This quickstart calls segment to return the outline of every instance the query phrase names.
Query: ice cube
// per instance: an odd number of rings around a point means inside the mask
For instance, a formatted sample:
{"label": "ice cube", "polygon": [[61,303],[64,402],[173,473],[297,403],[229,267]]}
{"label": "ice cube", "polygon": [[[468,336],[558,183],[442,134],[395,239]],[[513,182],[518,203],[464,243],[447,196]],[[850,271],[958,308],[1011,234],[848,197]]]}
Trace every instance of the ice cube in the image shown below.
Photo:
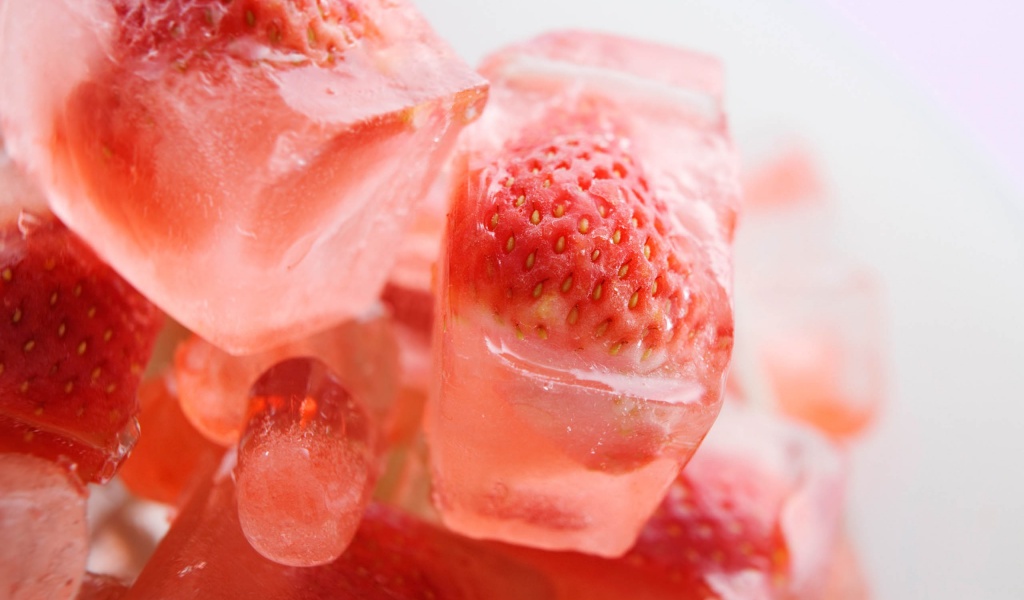
{"label": "ice cube", "polygon": [[839,226],[819,169],[809,151],[799,142],[776,143],[768,157],[755,164],[745,178],[747,211],[737,237],[737,293],[739,341],[732,376],[751,401],[772,403],[788,415],[807,421],[835,436],[846,437],[859,433],[876,418],[885,395],[883,291],[875,273],[847,258],[834,242]]}
{"label": "ice cube", "polygon": [[369,500],[377,474],[376,460],[379,431],[362,404],[322,362],[308,358],[292,358],[272,366],[255,382],[251,391],[248,423],[239,443],[236,474],[239,519],[245,536],[260,554],[281,564],[306,567],[328,563],[340,556],[352,540]]}
{"label": "ice cube", "polygon": [[120,478],[133,493],[140,497],[176,506],[180,506],[202,477],[209,476],[220,461],[225,449],[206,439],[191,425],[182,412],[176,393],[173,378],[168,373],[144,381],[139,390],[140,415],[139,423],[142,434],[132,452],[119,471]]}
{"label": "ice cube", "polygon": [[387,422],[393,408],[398,385],[398,347],[390,317],[381,307],[376,306],[357,317],[320,333],[252,355],[232,356],[196,335],[180,344],[175,354],[175,372],[182,409],[191,423],[208,439],[225,446],[236,443],[247,413],[249,389],[263,371],[275,363],[290,357],[309,356],[322,360],[369,409],[380,422]]}
{"label": "ice cube", "polygon": [[610,557],[626,551],[679,469],[688,460],[715,419],[731,344],[731,240],[738,200],[734,158],[720,105],[720,72],[716,61],[698,54],[599,34],[562,32],[504,50],[485,61],[482,73],[492,81],[489,111],[460,138],[445,251],[439,271],[439,301],[435,334],[435,394],[425,414],[437,505],[447,525],[463,534],[552,549],[574,549]]}
{"label": "ice cube", "polygon": [[808,422],[835,436],[846,437],[860,433],[877,418],[885,397],[884,323],[881,288],[873,273],[840,260],[806,266],[802,269],[780,271],[772,281],[761,280],[752,286],[749,305],[758,317],[748,329],[761,375],[778,407],[785,413]]}
{"label": "ice cube", "polygon": [[834,557],[824,595],[824,600],[869,600],[872,596],[869,583],[866,579],[860,560],[856,553],[849,535],[844,535],[840,542]]}
{"label": "ice cube", "polygon": [[0,595],[11,600],[36,600],[42,598],[69,600],[75,597],[84,576],[89,545],[86,518],[86,488],[62,466],[44,459],[20,454],[0,453],[0,541]]}
{"label": "ice cube", "polygon": [[38,214],[44,214],[47,210],[47,204],[42,192],[39,188],[8,155],[1,136],[0,139],[0,222],[5,223],[16,220],[23,209]]}
{"label": "ice cube", "polygon": [[113,576],[93,573],[87,573],[84,578],[76,600],[119,600],[124,597],[127,592],[129,587],[127,583]]}
{"label": "ice cube", "polygon": [[848,576],[849,558],[838,544],[846,473],[842,452],[817,432],[782,417],[727,404],[707,439],[669,489],[665,498],[642,531],[635,546],[622,557],[612,560],[570,552],[550,552],[503,545],[506,552],[548,574],[558,586],[560,600],[579,598],[610,600],[617,598],[702,598],[785,600],[819,600],[838,566]]}
{"label": "ice cube", "polygon": [[[487,84],[453,54],[408,1],[363,0],[292,3],[269,2],[91,0],[71,6],[60,0],[9,0],[2,13],[0,116],[11,154],[46,184],[53,210],[132,283],[170,315],[215,344],[235,352],[255,352],[308,335],[363,311],[377,297],[395,260],[395,249],[408,225],[410,208],[427,189],[461,128],[481,111]],[[54,31],[60,31],[60,44],[51,43]]]}

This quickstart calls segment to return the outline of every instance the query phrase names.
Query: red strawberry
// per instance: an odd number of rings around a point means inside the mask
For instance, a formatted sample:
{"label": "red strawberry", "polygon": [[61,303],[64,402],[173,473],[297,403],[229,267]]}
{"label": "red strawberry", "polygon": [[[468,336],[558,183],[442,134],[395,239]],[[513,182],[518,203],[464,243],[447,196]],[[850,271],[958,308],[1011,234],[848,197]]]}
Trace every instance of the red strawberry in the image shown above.
{"label": "red strawberry", "polygon": [[455,312],[469,305],[482,305],[520,337],[544,339],[548,347],[619,365],[617,370],[649,372],[669,360],[678,368],[687,363],[700,372],[721,371],[730,353],[732,325],[728,310],[715,312],[716,305],[728,305],[727,295],[699,263],[701,254],[648,182],[641,165],[632,159],[627,138],[592,128],[588,132],[559,134],[542,143],[521,142],[510,147],[504,159],[492,164],[470,182],[468,198],[458,198],[452,220],[451,245],[459,250],[459,260],[452,260],[450,282]]}
{"label": "red strawberry", "polygon": [[271,47],[281,54],[276,58],[285,64],[301,61],[331,62],[342,59],[345,49],[363,37],[375,35],[375,27],[366,17],[358,3],[347,0],[292,0],[285,2],[269,2],[265,0],[243,0],[232,2],[220,0],[204,0],[185,2],[162,0],[134,1],[116,0],[112,3],[121,23],[121,46],[129,52],[137,53],[145,60],[161,58],[177,63],[179,69],[187,69],[192,60],[208,58],[210,49],[230,46],[241,59],[249,51],[251,60],[270,59],[269,55],[256,53],[258,47]]}
{"label": "red strawberry", "polygon": [[788,568],[788,552],[779,517],[788,491],[780,481],[767,477],[754,466],[735,461],[735,457],[709,456],[706,461],[699,451],[690,468],[684,469],[672,486],[661,506],[642,532],[637,545],[626,557],[626,562],[658,572],[670,580],[684,583],[694,591],[693,598],[714,597],[713,580],[717,577],[726,581],[737,574],[749,572],[751,598],[773,597],[774,585],[785,582]]}
{"label": "red strawberry", "polygon": [[661,577],[694,590],[693,598],[819,598],[835,550],[842,505],[845,472],[840,452],[817,433],[781,418],[727,408],[693,460],[680,474],[661,505],[642,532],[635,547],[623,558],[627,563],[658,573]]}
{"label": "red strawberry", "polygon": [[0,434],[0,447],[15,448],[43,455],[67,454],[79,464],[82,477],[99,481],[110,478],[137,438],[137,410],[136,389],[162,322],[162,314],[54,218],[23,213],[18,221],[0,229],[0,287],[3,317],[0,322],[0,412],[6,426]]}
{"label": "red strawberry", "polygon": [[[696,204],[667,188],[668,175],[646,169],[656,164],[649,149],[633,148],[629,125],[605,104],[587,104],[581,112],[552,110],[528,122],[524,136],[499,147],[484,132],[469,138],[448,221],[435,344],[441,378],[439,392],[426,410],[426,428],[434,477],[434,500],[449,527],[464,534],[553,549],[570,549],[613,557],[625,553],[678,469],[693,454],[718,414],[723,373],[731,350],[732,319],[729,292],[713,271],[713,254],[729,255],[721,240],[686,227],[679,217]],[[670,206],[666,198],[686,205]]]}

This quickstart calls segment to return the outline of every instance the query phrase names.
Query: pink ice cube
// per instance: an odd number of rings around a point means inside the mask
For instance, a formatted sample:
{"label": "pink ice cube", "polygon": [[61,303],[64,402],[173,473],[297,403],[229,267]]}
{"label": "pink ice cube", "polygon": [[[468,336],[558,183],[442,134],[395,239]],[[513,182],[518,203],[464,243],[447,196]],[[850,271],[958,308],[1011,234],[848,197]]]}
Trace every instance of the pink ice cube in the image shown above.
{"label": "pink ice cube", "polygon": [[489,111],[461,137],[445,249],[438,272],[439,300],[434,338],[436,390],[425,415],[437,506],[448,526],[464,534],[551,549],[573,549],[612,557],[626,551],[679,469],[688,460],[715,419],[731,344],[731,237],[738,202],[735,163],[720,104],[720,75],[715,60],[685,51],[597,34],[562,32],[504,50],[486,60],[482,73],[492,81]]}
{"label": "pink ice cube", "polygon": [[0,575],[0,597],[12,600],[36,600],[42,598],[69,600],[75,597],[84,576],[89,545],[86,518],[86,488],[62,466],[44,459],[20,454],[0,453]]}
{"label": "pink ice cube", "polygon": [[309,356],[321,360],[344,381],[347,388],[362,400],[379,421],[386,421],[393,409],[397,390],[398,364],[398,349],[391,319],[381,306],[376,306],[358,317],[314,335],[255,354],[234,357],[196,335],[179,344],[176,351],[174,368],[182,410],[191,423],[208,439],[225,446],[236,443],[246,420],[249,389],[263,371],[275,363],[290,357]]}
{"label": "pink ice cube", "polygon": [[744,388],[744,395],[755,402],[767,400],[794,417],[807,421],[833,435],[845,437],[861,432],[876,417],[885,395],[883,292],[875,272],[848,259],[835,243],[839,226],[820,169],[800,142],[775,143],[769,156],[753,164],[745,178],[747,209],[737,237],[737,319],[739,334],[733,379]]}
{"label": "pink ice cube", "polygon": [[[383,288],[414,202],[427,190],[461,128],[481,111],[487,84],[454,55],[405,0],[330,0],[325,2],[93,0],[71,4],[57,0],[8,0],[0,13],[0,71],[6,75],[0,94],[0,119],[12,155],[41,181],[49,193],[53,210],[128,280],[173,317],[217,345],[235,352],[255,352],[306,335],[364,310]],[[50,43],[59,30],[60,44]]]}
{"label": "pink ice cube", "polygon": [[255,382],[250,393],[249,420],[239,445],[236,475],[239,519],[246,538],[260,554],[282,564],[305,567],[328,563],[340,556],[352,540],[369,500],[377,474],[376,464],[378,429],[363,405],[322,362],[305,357],[288,359],[272,366]]}
{"label": "pink ice cube", "polygon": [[13,222],[23,209],[40,215],[46,211],[46,201],[38,187],[9,156],[4,145],[2,136],[0,136],[0,223]]}
{"label": "pink ice cube", "polygon": [[884,325],[881,288],[874,274],[864,269],[850,266],[842,261],[832,261],[826,264],[808,265],[798,272],[793,269],[782,270],[770,281],[762,279],[752,290],[749,307],[758,315],[748,330],[761,378],[782,411],[812,424],[833,435],[843,437],[860,433],[877,417],[885,397]]}
{"label": "pink ice cube", "polygon": [[623,557],[612,560],[570,552],[549,552],[506,546],[505,551],[549,574],[558,585],[558,600],[611,600],[621,598],[667,599],[672,598],[696,599],[820,600],[827,585],[835,587],[836,565],[844,577],[851,576],[849,559],[838,545],[846,471],[841,451],[817,432],[781,417],[727,404],[714,428],[689,465],[679,475],[634,545]]}

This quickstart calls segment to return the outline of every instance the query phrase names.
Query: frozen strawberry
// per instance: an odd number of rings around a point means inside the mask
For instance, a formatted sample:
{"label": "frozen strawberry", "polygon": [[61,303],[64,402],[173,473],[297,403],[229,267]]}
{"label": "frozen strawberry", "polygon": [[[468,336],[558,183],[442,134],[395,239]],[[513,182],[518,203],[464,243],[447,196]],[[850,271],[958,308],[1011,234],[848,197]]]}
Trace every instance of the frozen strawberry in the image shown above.
{"label": "frozen strawberry", "polygon": [[140,407],[139,424],[143,434],[118,473],[125,486],[139,497],[178,506],[198,483],[198,478],[209,475],[219,462],[224,450],[201,435],[186,419],[180,407],[173,379],[168,373],[143,381],[138,392]]}
{"label": "frozen strawberry", "polygon": [[295,598],[335,598],[343,600],[493,600],[552,599],[549,582],[543,575],[488,548],[422,522],[383,505],[370,505],[350,548],[338,559],[326,565],[301,568],[284,566],[264,558],[249,546],[239,524],[234,485],[227,473],[231,464],[225,464],[222,476],[208,484],[192,498],[126,596],[131,599],[181,599],[204,598],[289,600]]}
{"label": "frozen strawberry", "polygon": [[79,464],[80,476],[97,482],[109,479],[136,441],[138,433],[136,389],[162,322],[162,313],[140,295],[56,219],[23,213],[17,223],[8,223],[0,232],[0,286],[3,315],[0,330],[0,419],[18,422],[0,433],[0,448],[16,449],[46,456],[64,454]]}
{"label": "frozen strawberry", "polygon": [[728,332],[729,322],[709,314],[726,295],[697,263],[702,255],[674,222],[665,201],[651,189],[646,176],[629,149],[629,139],[611,132],[587,131],[554,136],[543,142],[511,146],[506,157],[472,177],[465,197],[456,198],[449,243],[466,255],[450,260],[448,281],[453,309],[461,315],[478,307],[515,330],[517,336],[542,339],[546,348],[573,355],[586,362],[607,363],[609,370],[621,372],[654,372],[671,362],[677,371],[685,365],[720,371],[724,360],[694,363],[693,348],[710,344],[694,344],[696,335],[716,340]]}
{"label": "frozen strawberry", "polygon": [[[644,62],[605,60],[613,48],[636,58],[654,52],[683,71],[696,63],[689,53],[609,37],[574,34],[600,51],[589,58],[542,43],[539,55],[525,45],[501,52],[484,64],[493,89],[489,112],[462,137],[439,283],[439,301],[435,334],[437,393],[425,414],[437,505],[447,525],[464,534],[553,549],[573,549],[608,556],[624,553],[682,465],[688,460],[715,419],[732,344],[730,240],[735,203],[732,159],[714,95],[704,89],[676,89],[646,73],[616,70]],[[706,99],[698,108],[680,98]],[[718,145],[706,153],[697,152],[703,145]]]}
{"label": "frozen strawberry", "polygon": [[[220,347],[249,354],[306,336],[364,311],[378,297],[396,257],[395,250],[410,222],[406,215],[427,189],[449,152],[459,130],[478,115],[486,97],[486,83],[453,53],[407,0],[102,0],[71,11],[59,0],[9,0],[2,14],[0,60],[6,83],[0,93],[0,115],[13,155],[48,184],[55,212],[134,285],[177,320]],[[45,42],[60,30],[60,47]]]}
{"label": "frozen strawberry", "polygon": [[694,591],[693,597],[794,598],[820,598],[838,541],[845,485],[845,470],[840,452],[815,432],[770,415],[759,415],[733,408],[725,411],[695,457],[674,482],[661,506],[641,533],[636,546],[623,559]]}

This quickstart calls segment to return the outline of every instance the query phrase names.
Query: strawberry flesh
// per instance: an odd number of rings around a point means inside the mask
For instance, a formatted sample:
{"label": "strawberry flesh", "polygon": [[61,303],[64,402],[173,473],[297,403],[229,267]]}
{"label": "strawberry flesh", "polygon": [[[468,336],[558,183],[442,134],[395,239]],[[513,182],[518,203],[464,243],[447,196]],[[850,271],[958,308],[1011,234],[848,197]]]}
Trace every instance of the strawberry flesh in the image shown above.
{"label": "strawberry flesh", "polygon": [[[81,444],[108,455],[96,472],[82,472],[85,478],[106,479],[131,447],[137,434],[136,389],[162,322],[162,314],[54,218],[23,213],[17,222],[0,229],[0,267],[3,317],[0,330],[0,415],[20,423],[19,427],[5,429],[1,436],[22,438],[3,442],[26,449],[49,444],[50,435],[63,438],[71,445]],[[53,454],[42,446],[36,454]],[[49,434],[36,439],[34,431]]]}
{"label": "strawberry flesh", "polygon": [[144,61],[160,57],[174,63],[180,69],[186,69],[193,61],[207,58],[211,50],[228,48],[240,58],[263,59],[275,57],[281,65],[308,62],[327,63],[343,58],[344,50],[368,34],[373,35],[373,26],[356,3],[340,0],[292,0],[287,2],[202,0],[184,3],[174,0],[150,0],[138,1],[116,0],[113,7],[121,22],[120,47]]}

